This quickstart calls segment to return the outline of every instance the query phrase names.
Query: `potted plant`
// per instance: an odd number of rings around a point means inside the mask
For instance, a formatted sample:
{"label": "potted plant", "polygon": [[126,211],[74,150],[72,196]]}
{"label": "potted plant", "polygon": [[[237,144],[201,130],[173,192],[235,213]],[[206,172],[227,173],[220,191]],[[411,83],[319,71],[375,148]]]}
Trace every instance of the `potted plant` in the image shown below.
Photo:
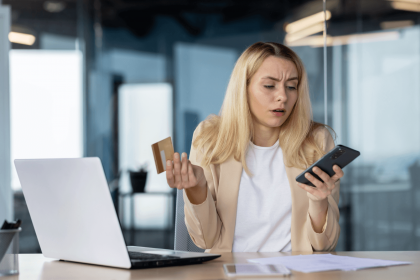
{"label": "potted plant", "polygon": [[142,165],[138,171],[134,171],[130,170],[129,172],[131,185],[132,187],[132,192],[135,193],[144,193],[145,191],[146,182],[147,178],[147,165]]}

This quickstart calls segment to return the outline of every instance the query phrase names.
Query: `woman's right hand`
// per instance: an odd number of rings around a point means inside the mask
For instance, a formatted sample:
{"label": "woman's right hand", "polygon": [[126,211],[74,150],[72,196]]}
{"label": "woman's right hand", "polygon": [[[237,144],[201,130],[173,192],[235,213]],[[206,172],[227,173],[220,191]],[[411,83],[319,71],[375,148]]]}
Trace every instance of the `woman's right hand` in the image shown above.
{"label": "woman's right hand", "polygon": [[173,164],[171,160],[167,160],[166,165],[166,176],[168,185],[172,188],[176,188],[180,190],[184,189],[187,193],[188,197],[193,204],[200,204],[206,199],[207,191],[207,183],[204,175],[204,171],[202,167],[192,164],[187,158],[187,154],[185,153],[182,154],[182,159],[181,161],[179,153],[175,153],[173,162]]}

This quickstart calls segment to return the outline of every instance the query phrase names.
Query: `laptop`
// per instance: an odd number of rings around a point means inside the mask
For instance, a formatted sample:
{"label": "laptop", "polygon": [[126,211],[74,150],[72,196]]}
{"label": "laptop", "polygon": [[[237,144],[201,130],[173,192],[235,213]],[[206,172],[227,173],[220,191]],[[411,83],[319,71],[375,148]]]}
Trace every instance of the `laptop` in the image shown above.
{"label": "laptop", "polygon": [[131,269],[193,264],[197,264],[220,257],[220,255],[143,247],[131,246],[127,248],[109,190],[101,162],[99,158],[75,158],[73,159],[22,159],[14,161],[23,192],[35,230],[42,252],[45,257],[75,262]]}

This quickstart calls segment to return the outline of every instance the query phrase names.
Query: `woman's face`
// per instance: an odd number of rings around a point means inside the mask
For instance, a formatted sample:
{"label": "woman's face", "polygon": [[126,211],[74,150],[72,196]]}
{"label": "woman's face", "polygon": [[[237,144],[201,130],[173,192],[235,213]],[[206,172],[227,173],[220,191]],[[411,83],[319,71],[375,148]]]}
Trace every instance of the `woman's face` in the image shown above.
{"label": "woman's face", "polygon": [[294,63],[288,60],[274,56],[270,56],[265,59],[260,67],[251,79],[248,87],[249,103],[251,111],[256,122],[261,125],[272,128],[279,127],[286,121],[292,110],[296,102],[297,98],[298,75],[296,67]]}

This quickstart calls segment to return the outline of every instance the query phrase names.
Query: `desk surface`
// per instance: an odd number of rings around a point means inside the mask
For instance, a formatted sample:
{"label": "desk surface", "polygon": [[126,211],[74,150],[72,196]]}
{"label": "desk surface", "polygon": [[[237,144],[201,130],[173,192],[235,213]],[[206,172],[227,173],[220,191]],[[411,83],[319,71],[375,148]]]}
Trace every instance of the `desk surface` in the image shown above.
{"label": "desk surface", "polygon": [[[31,279],[52,279],[56,280],[63,279],[116,279],[120,280],[127,279],[201,279],[205,280],[216,279],[230,279],[224,275],[223,266],[224,263],[246,263],[247,259],[254,258],[293,255],[290,253],[223,253],[221,258],[201,264],[197,265],[131,270],[118,269],[84,264],[65,262],[45,258],[40,254],[22,254],[19,256],[20,266],[20,275],[5,277],[1,279],[18,279],[22,280]],[[336,271],[312,273],[308,274],[292,271],[293,275],[289,279],[360,279],[420,279],[420,251],[405,251],[401,252],[395,251],[393,252],[339,252],[333,253],[338,255],[368,258],[372,258],[411,262],[414,264],[409,265],[380,268],[376,268],[350,272]],[[245,279],[256,279],[248,277]],[[265,277],[263,279],[274,279]],[[293,253],[295,255],[300,253]]]}

